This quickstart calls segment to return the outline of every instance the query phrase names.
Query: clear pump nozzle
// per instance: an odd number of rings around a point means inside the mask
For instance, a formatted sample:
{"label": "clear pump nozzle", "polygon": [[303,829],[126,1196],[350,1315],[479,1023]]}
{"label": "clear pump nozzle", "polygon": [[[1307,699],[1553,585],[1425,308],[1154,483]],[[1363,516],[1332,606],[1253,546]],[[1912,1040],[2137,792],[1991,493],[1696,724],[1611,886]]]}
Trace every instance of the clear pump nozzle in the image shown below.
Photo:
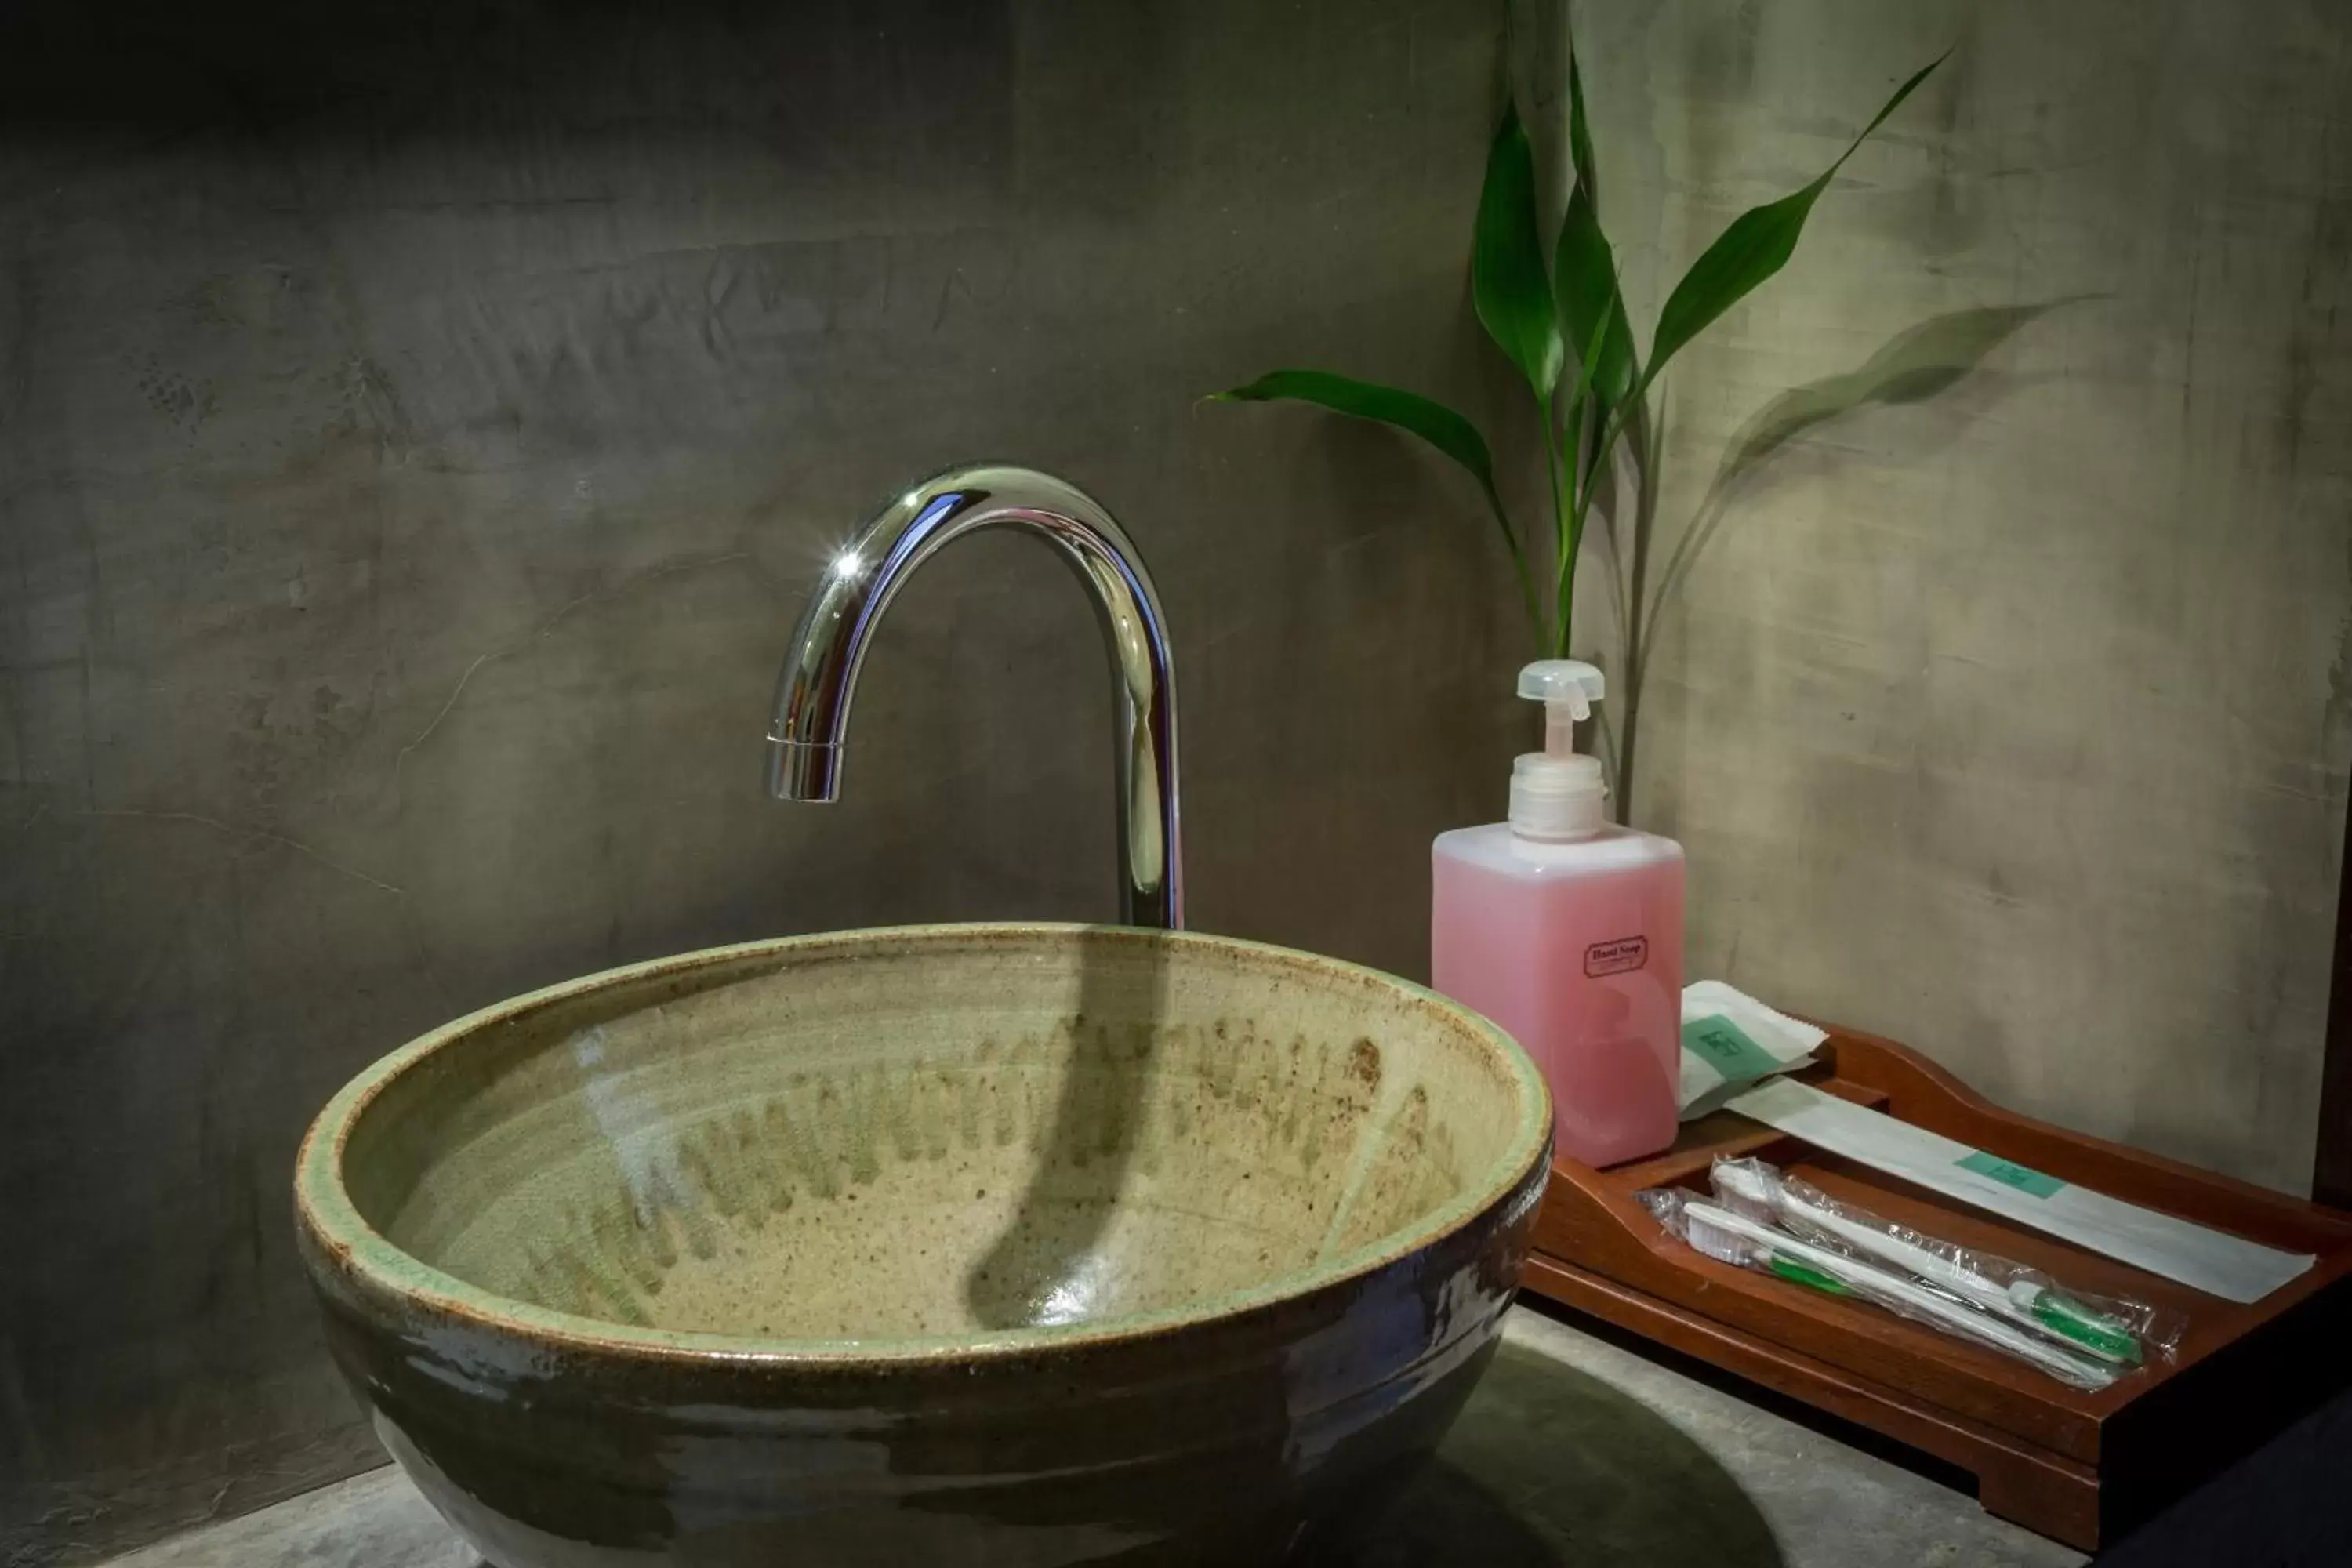
{"label": "clear pump nozzle", "polygon": [[1575,752],[1573,729],[1606,694],[1603,672],[1589,663],[1573,660],[1542,660],[1524,666],[1518,676],[1518,696],[1546,704],[1546,749],[1517,758],[1512,780],[1509,821],[1515,832],[1528,838],[1559,840],[1586,837],[1604,825],[1605,791],[1599,759]]}

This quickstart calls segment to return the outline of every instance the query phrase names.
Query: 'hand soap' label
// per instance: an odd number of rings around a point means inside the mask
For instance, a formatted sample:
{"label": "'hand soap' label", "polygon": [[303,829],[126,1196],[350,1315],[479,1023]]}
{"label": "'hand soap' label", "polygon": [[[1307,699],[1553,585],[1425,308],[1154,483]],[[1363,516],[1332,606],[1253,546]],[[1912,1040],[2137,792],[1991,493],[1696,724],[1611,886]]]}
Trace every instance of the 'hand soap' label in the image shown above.
{"label": "'hand soap' label", "polygon": [[1588,977],[1598,977],[1639,970],[1646,964],[1648,953],[1647,937],[1636,935],[1593,943],[1585,950],[1584,972]]}

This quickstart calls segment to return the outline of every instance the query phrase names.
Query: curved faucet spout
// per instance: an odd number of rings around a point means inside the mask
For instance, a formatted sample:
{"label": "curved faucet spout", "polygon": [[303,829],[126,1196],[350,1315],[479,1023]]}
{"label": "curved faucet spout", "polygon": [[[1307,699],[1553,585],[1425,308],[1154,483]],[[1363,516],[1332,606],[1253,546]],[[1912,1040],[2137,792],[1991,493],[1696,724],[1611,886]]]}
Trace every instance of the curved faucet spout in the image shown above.
{"label": "curved faucet spout", "polygon": [[834,560],[805,609],[782,670],[770,737],[768,787],[776,799],[826,802],[837,799],[851,704],[862,662],[875,630],[900,586],[925,561],[959,537],[988,527],[1013,527],[1050,544],[1085,585],[1105,634],[1114,684],[1121,919],[1130,925],[1181,929],[1181,869],[1175,697],[1170,648],[1157,594],[1132,542],[1108,512],[1076,488],[1045,474],[1018,467],[984,465],[950,469],[916,487],[881,510]]}

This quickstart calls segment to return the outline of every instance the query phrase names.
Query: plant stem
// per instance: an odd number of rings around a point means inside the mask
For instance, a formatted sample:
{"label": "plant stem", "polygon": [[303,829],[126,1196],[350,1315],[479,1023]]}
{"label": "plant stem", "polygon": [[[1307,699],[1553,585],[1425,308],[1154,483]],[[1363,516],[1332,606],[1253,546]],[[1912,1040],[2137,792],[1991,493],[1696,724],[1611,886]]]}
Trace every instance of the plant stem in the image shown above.
{"label": "plant stem", "polygon": [[[1553,445],[1555,426],[1548,401],[1544,399],[1547,465],[1552,478],[1556,536],[1559,552],[1554,658],[1569,658],[1573,604],[1573,587],[1585,518],[1591,503],[1591,472],[1585,465],[1590,428],[1601,404],[1592,379],[1608,330],[1621,306],[1612,297],[1582,353],[1565,421],[1560,422],[1558,450]],[[1564,466],[1567,477],[1566,498],[1562,497],[1559,472]]]}
{"label": "plant stem", "polygon": [[1651,616],[1645,608],[1649,552],[1654,532],[1664,433],[1664,417],[1647,418],[1645,403],[1643,407],[1645,440],[1639,446],[1639,489],[1635,497],[1626,674],[1621,713],[1617,795],[1620,821],[1630,825],[1637,742],[1646,670]]}
{"label": "plant stem", "polygon": [[1576,561],[1589,512],[1598,489],[1610,471],[1610,463],[1615,443],[1625,426],[1624,412],[1631,403],[1620,403],[1602,422],[1601,434],[1591,463],[1561,520],[1561,557],[1558,585],[1559,605],[1556,625],[1556,657],[1567,658]]}
{"label": "plant stem", "polygon": [[[1574,573],[1574,549],[1569,531],[1570,498],[1574,489],[1574,476],[1571,470],[1564,491],[1561,474],[1562,461],[1552,399],[1546,395],[1538,397],[1542,441],[1555,525],[1555,541],[1559,548],[1557,615],[1549,629],[1552,658],[1566,658],[1570,608],[1568,595]],[[1546,628],[1538,616],[1538,628],[1539,647],[1544,644]]]}

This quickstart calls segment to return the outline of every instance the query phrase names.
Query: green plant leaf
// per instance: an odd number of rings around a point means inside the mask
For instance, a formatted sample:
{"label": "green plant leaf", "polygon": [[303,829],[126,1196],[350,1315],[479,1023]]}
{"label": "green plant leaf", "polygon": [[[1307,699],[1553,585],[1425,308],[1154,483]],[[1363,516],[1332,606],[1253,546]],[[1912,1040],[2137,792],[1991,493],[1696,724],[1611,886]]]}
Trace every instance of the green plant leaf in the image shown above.
{"label": "green plant leaf", "polygon": [[1563,363],[1562,344],[1538,230],[1532,152],[1514,107],[1507,107],[1491,147],[1475,226],[1472,265],[1473,298],[1476,314],[1492,339],[1520,369],[1539,400],[1548,405]]}
{"label": "green plant leaf", "polygon": [[1208,401],[1223,402],[1293,400],[1307,402],[1344,415],[1386,424],[1417,437],[1457,462],[1476,479],[1500,521],[1504,516],[1495,483],[1491,453],[1483,437],[1466,417],[1447,406],[1411,392],[1321,371],[1275,370],[1244,385],[1211,395]]}
{"label": "green plant leaf", "polygon": [[1792,255],[1811,208],[1837,172],[1861,144],[1948,55],[1948,51],[1906,79],[1839,158],[1821,176],[1793,194],[1741,214],[1691,267],[1670,295],[1661,311],[1643,385],[1646,385],[1678,351],[1738,302],[1781,269]]}
{"label": "green plant leaf", "polygon": [[1601,230],[1586,186],[1580,184],[1570,194],[1558,238],[1554,271],[1559,321],[1567,341],[1578,349],[1582,374],[1603,405],[1615,405],[1630,388],[1633,372],[1633,342],[1622,303],[1612,248]]}
{"label": "green plant leaf", "polygon": [[1568,347],[1580,357],[1582,376],[1604,405],[1614,405],[1630,387],[1633,360],[1630,321],[1623,311],[1612,248],[1598,220],[1597,180],[1578,63],[1572,54],[1570,64],[1570,142],[1575,179],[1556,243],[1553,273],[1560,325]]}
{"label": "green plant leaf", "polygon": [[1584,190],[1597,213],[1598,194],[1594,158],[1588,128],[1578,59],[1572,51],[1570,59],[1570,152],[1575,184]]}
{"label": "green plant leaf", "polygon": [[1572,419],[1577,409],[1593,387],[1593,368],[1599,361],[1602,351],[1602,334],[1622,327],[1622,299],[1612,301],[1587,338],[1585,347],[1578,352],[1578,372],[1561,405]]}
{"label": "green plant leaf", "polygon": [[1507,545],[1530,622],[1540,644],[1547,634],[1523,548],[1495,483],[1491,454],[1486,440],[1466,417],[1439,403],[1411,392],[1323,372],[1294,369],[1271,372],[1248,384],[1212,395],[1205,401],[1223,402],[1292,400],[1309,403],[1340,414],[1384,424],[1419,437],[1468,470],[1476,480]]}

